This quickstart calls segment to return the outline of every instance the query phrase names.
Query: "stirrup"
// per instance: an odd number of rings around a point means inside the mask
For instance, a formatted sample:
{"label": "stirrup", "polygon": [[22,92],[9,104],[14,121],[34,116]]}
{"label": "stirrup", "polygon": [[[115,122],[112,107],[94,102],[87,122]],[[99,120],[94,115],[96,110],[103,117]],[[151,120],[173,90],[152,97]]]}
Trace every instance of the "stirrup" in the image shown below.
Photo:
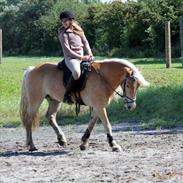
{"label": "stirrup", "polygon": [[64,97],[63,102],[68,104],[72,104],[73,102],[71,98],[71,95],[69,94],[65,94]]}

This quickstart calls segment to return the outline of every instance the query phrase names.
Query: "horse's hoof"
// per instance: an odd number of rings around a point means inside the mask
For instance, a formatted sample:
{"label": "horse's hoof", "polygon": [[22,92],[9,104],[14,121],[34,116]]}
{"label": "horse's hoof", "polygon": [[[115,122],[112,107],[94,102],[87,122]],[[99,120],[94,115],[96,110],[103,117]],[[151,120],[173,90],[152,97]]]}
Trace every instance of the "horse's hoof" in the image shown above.
{"label": "horse's hoof", "polygon": [[29,150],[31,152],[39,150],[35,147],[30,147]]}
{"label": "horse's hoof", "polygon": [[57,140],[58,140],[58,144],[61,146],[66,147],[67,146],[67,142],[65,138],[61,137],[58,137]]}
{"label": "horse's hoof", "polygon": [[58,142],[60,146],[65,147],[67,146],[67,142],[65,141],[58,141]]}
{"label": "horse's hoof", "polygon": [[114,146],[112,148],[113,153],[114,152],[121,152],[122,150],[122,148],[118,145]]}
{"label": "horse's hoof", "polygon": [[88,145],[81,144],[80,146],[80,150],[84,151],[85,150],[88,148]]}

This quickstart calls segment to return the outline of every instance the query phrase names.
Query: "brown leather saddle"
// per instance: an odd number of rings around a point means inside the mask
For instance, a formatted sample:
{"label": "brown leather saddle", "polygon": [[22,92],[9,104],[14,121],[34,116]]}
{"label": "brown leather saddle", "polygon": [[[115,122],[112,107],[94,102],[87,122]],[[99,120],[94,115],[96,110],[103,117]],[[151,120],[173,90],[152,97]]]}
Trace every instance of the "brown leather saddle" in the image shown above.
{"label": "brown leather saddle", "polygon": [[[77,113],[77,116],[80,111],[80,105],[85,105],[80,95],[80,92],[85,88],[89,73],[91,70],[91,65],[89,61],[82,61],[80,65],[81,69],[81,74],[80,78],[76,81],[76,83],[75,87],[72,92],[72,96],[74,96],[76,105],[76,115]],[[69,80],[72,74],[70,70],[68,68],[65,63],[65,61],[64,59],[58,63],[58,68],[63,71],[63,82],[65,87],[66,87]]]}

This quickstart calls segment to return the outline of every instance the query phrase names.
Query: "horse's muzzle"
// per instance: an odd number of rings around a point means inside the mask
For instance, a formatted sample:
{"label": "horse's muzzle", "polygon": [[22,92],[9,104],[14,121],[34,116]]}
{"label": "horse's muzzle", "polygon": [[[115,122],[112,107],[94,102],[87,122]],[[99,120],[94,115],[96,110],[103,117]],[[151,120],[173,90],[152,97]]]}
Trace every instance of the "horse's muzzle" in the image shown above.
{"label": "horse's muzzle", "polygon": [[125,108],[130,111],[133,111],[136,107],[136,103],[134,102],[130,103],[126,103],[125,105]]}

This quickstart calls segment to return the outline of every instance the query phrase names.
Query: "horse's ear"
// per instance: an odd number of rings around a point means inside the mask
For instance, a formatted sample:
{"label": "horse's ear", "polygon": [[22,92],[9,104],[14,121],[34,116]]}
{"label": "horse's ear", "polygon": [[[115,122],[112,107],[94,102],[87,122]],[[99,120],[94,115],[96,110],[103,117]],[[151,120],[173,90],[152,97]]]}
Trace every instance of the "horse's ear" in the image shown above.
{"label": "horse's ear", "polygon": [[133,74],[133,73],[132,69],[128,67],[124,67],[126,71],[126,76],[129,77]]}

